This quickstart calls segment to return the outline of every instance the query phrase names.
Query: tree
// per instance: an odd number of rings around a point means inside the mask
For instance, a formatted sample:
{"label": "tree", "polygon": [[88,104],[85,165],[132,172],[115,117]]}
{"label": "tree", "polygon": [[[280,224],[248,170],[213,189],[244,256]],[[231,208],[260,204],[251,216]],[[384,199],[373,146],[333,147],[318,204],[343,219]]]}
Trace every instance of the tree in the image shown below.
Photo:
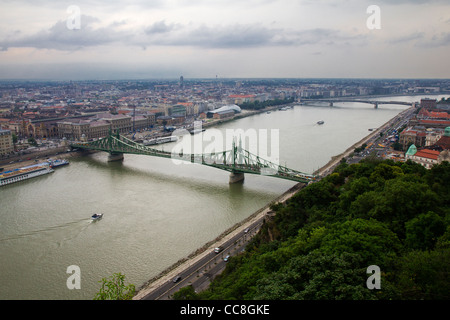
{"label": "tree", "polygon": [[399,270],[394,277],[395,284],[400,295],[403,299],[426,300],[450,300],[450,281],[448,281],[448,276],[450,272],[450,249],[442,249],[444,250],[422,251],[413,251],[405,255],[399,262]]}
{"label": "tree", "polygon": [[368,266],[373,264],[383,266],[389,257],[394,257],[401,251],[401,244],[395,233],[388,229],[386,225],[374,219],[369,220],[363,219],[355,219],[341,223],[337,223],[331,226],[322,240],[321,246],[317,250],[326,254],[343,254],[345,253],[358,254],[363,265]]}
{"label": "tree", "polygon": [[99,291],[95,296],[94,300],[131,300],[135,293],[135,285],[131,284],[125,285],[124,281],[125,279],[125,275],[118,273],[114,273],[112,277],[108,279],[109,278],[104,278],[100,281],[102,285]]}
{"label": "tree", "polygon": [[176,300],[198,300],[199,298],[192,285],[190,285],[182,288],[173,295],[173,299]]}
{"label": "tree", "polygon": [[406,223],[406,236],[405,243],[408,247],[412,249],[423,250],[428,250],[433,249],[439,237],[443,235],[446,229],[444,219],[435,213],[431,211],[425,214],[422,214],[412,219]]}
{"label": "tree", "polygon": [[32,145],[33,146],[37,146],[37,142],[36,142],[35,138],[31,137],[29,138],[28,139],[28,143]]}

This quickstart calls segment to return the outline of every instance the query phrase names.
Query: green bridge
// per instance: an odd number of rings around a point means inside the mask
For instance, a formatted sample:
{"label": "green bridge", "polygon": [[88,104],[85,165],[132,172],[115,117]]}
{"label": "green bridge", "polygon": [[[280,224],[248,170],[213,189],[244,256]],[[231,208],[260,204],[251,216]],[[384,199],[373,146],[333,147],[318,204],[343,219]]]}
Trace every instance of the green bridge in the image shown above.
{"label": "green bridge", "polygon": [[212,167],[230,172],[230,184],[244,180],[244,173],[269,176],[305,183],[318,179],[318,176],[304,173],[273,163],[253,154],[234,143],[231,150],[207,154],[193,154],[173,153],[154,149],[133,141],[117,133],[115,134],[111,133],[105,138],[90,142],[79,142],[70,144],[71,148],[75,149],[105,151],[109,153],[109,161],[117,161],[122,160],[124,154],[132,154],[152,156],[180,160]]}

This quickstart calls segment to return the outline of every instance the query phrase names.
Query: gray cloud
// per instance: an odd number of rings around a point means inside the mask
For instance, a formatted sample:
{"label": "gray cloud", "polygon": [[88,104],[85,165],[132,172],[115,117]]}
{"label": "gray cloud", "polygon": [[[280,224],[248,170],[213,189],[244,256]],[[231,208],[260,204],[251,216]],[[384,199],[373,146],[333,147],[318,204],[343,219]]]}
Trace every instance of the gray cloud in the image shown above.
{"label": "gray cloud", "polygon": [[450,46],[450,32],[444,32],[439,34],[438,34],[431,37],[431,39],[422,41],[417,44],[417,46],[422,47],[428,48],[439,47],[443,47]]}
{"label": "gray cloud", "polygon": [[11,47],[30,47],[40,49],[51,49],[72,51],[87,47],[102,45],[118,41],[125,35],[119,31],[110,32],[115,28],[112,26],[96,29],[92,28],[92,24],[99,21],[96,17],[81,15],[81,20],[80,29],[71,29],[67,27],[66,21],[59,21],[49,29],[40,31],[32,35],[20,37],[16,35],[11,35],[0,41],[0,47],[4,50]]}
{"label": "gray cloud", "polygon": [[410,42],[416,40],[423,39],[425,35],[423,32],[416,32],[411,34],[399,37],[394,38],[389,40],[388,41],[389,44],[396,44]]}
{"label": "gray cloud", "polygon": [[172,31],[178,28],[177,24],[171,23],[173,24],[167,24],[163,19],[162,21],[156,22],[152,25],[148,27],[146,27],[144,31],[146,35],[159,34],[164,34]]}
{"label": "gray cloud", "polygon": [[89,16],[81,15],[81,30],[70,30],[67,26],[65,21],[59,21],[47,30],[41,30],[32,35],[24,36],[13,34],[0,41],[0,49],[5,50],[12,47],[31,47],[41,49],[53,49],[65,51],[75,51],[83,48],[118,43],[130,46],[139,46],[146,48],[153,45],[162,46],[190,46],[206,48],[245,48],[269,46],[300,46],[316,44],[324,44],[349,43],[356,40],[361,40],[361,36],[350,36],[336,30],[318,28],[305,30],[288,30],[281,28],[270,28],[257,24],[236,24],[213,26],[203,25],[199,26],[168,23],[164,20],[159,21],[138,30],[119,29],[119,27],[128,25],[126,21],[114,22],[105,27],[95,28],[96,23],[100,24],[99,19]]}

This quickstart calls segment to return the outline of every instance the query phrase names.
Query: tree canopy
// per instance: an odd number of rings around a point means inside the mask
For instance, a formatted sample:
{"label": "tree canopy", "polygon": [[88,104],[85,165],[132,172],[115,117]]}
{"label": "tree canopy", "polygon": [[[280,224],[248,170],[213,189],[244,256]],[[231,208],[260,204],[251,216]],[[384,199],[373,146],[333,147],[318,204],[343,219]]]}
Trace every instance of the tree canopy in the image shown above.
{"label": "tree canopy", "polygon": [[[450,163],[445,162],[428,170],[412,162],[399,163],[371,159],[354,164],[341,163],[332,174],[304,188],[285,203],[278,203],[271,205],[276,215],[266,221],[260,231],[247,247],[246,252],[232,258],[223,273],[216,278],[207,290],[199,294],[188,293],[190,298],[203,299],[273,299],[277,300],[296,299],[450,299],[450,280],[448,276],[450,269]],[[366,270],[371,265],[378,265],[381,271],[381,290],[369,290],[365,284],[368,277]]]}

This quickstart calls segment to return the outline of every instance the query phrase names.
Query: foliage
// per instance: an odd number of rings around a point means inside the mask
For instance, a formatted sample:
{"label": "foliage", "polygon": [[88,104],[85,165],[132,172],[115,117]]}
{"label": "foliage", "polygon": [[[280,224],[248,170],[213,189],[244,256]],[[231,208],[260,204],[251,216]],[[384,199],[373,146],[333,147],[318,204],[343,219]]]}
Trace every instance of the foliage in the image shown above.
{"label": "foliage", "polygon": [[[270,208],[277,213],[272,219],[268,219],[243,253],[230,261],[224,272],[213,281],[209,289],[193,297],[205,299],[372,299],[449,299],[450,281],[448,277],[450,263],[450,165],[445,162],[428,170],[412,162],[399,163],[369,159],[356,164],[341,163],[331,175],[304,188],[285,203],[275,203]],[[366,287],[367,269],[371,265],[378,265],[382,271],[381,290],[370,290]]]}
{"label": "foliage", "polygon": [[191,285],[187,286],[182,288],[173,295],[173,299],[176,300],[196,300],[197,298],[197,296],[193,287]]}
{"label": "foliage", "polygon": [[102,283],[101,287],[99,291],[95,296],[94,300],[131,300],[135,293],[135,285],[131,284],[125,286],[125,275],[119,273],[115,273],[109,278],[104,278],[98,282]]}
{"label": "foliage", "polygon": [[260,101],[257,100],[253,102],[245,102],[239,105],[242,109],[258,110],[266,108],[266,107],[275,106],[292,103],[295,100],[292,98],[288,98],[284,99],[276,99],[272,100]]}

